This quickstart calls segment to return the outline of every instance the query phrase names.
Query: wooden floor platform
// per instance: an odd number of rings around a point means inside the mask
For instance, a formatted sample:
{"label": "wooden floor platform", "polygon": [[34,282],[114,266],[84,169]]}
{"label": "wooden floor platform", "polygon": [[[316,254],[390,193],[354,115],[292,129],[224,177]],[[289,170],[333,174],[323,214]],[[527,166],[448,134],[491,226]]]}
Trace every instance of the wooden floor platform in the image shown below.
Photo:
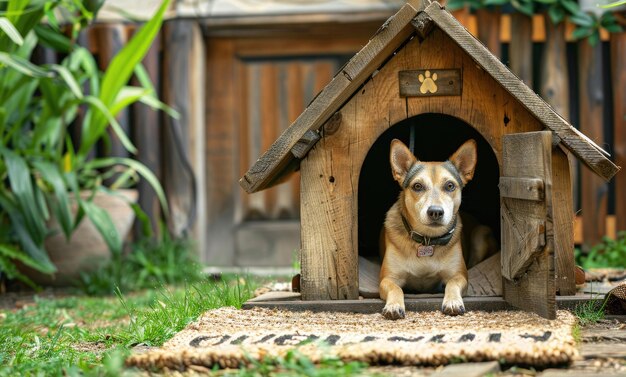
{"label": "wooden floor platform", "polygon": [[[356,300],[333,300],[311,301],[302,301],[299,293],[285,292],[270,292],[245,302],[242,309],[249,309],[257,307],[298,311],[312,311],[316,312],[325,311],[353,312],[358,313],[377,313],[383,309],[384,303],[381,299],[367,298]],[[494,311],[501,310],[518,310],[509,304],[501,297],[479,297],[464,297],[465,308],[469,311],[474,310]],[[405,306],[408,311],[420,311],[439,310],[443,299],[442,295],[405,295]],[[558,309],[573,309],[579,304],[593,300],[602,300],[605,296],[585,294],[573,296],[557,296],[556,300]]]}

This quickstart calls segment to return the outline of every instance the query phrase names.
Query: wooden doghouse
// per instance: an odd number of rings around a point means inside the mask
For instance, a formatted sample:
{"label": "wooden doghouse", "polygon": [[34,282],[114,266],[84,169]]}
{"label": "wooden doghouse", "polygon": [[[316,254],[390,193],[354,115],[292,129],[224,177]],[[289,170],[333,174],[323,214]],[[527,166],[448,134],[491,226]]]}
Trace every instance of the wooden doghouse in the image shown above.
{"label": "wooden doghouse", "polygon": [[[486,204],[473,209],[477,213],[494,211],[500,235],[501,261],[497,268],[502,297],[466,299],[466,308],[491,308],[497,302],[536,312],[545,317],[555,318],[556,292],[562,296],[575,295],[573,244],[573,206],[568,155],[572,154],[605,180],[611,179],[619,169],[602,149],[573,127],[514,75],[437,2],[408,3],[382,25],[374,37],[342,68],[296,120],[240,180],[241,186],[250,194],[278,184],[299,168],[301,178],[301,301],[305,302],[327,300],[355,300],[359,298],[359,257],[368,236],[370,240],[378,236],[376,227],[364,228],[360,223],[369,221],[371,203],[394,203],[397,193],[385,199],[372,187],[383,186],[385,177],[389,176],[388,154],[380,153],[370,158],[376,148],[388,151],[390,136],[404,135],[412,126],[423,145],[445,151],[443,159],[458,147],[465,137],[479,138],[478,170],[491,157],[496,170],[484,173],[485,179],[470,183],[477,192],[487,193],[476,201]],[[477,287],[470,270],[470,287],[474,295],[501,293],[491,287]],[[370,213],[379,227],[387,207]],[[372,173],[366,160],[382,161],[386,165]],[[439,300],[425,300],[427,308],[437,309]],[[424,160],[431,159],[421,155],[421,149],[416,146],[416,155]],[[407,301],[409,311],[420,306]],[[361,191],[371,192],[368,199]],[[493,264],[483,267],[486,272]]]}

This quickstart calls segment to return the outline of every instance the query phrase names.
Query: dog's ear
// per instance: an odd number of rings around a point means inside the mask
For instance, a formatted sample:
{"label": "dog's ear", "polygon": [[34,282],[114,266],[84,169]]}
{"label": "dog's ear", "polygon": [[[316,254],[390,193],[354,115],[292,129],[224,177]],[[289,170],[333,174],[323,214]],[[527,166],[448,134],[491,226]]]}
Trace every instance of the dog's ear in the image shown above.
{"label": "dog's ear", "polygon": [[459,172],[464,185],[465,184],[470,181],[473,177],[477,160],[477,146],[475,140],[471,139],[463,144],[449,159],[457,169]]}
{"label": "dog's ear", "polygon": [[391,143],[390,152],[390,162],[394,179],[402,185],[407,173],[410,168],[417,160],[411,152],[404,143],[397,139],[393,139]]}

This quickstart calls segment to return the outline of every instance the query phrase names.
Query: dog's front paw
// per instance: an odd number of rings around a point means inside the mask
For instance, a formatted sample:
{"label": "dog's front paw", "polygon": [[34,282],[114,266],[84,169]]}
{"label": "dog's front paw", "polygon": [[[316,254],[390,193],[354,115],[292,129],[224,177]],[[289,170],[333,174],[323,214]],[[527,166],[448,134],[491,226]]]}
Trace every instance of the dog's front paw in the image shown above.
{"label": "dog's front paw", "polygon": [[386,304],[382,311],[383,316],[388,319],[393,320],[401,319],[405,318],[405,309],[403,305],[397,304]]}
{"label": "dog's front paw", "polygon": [[462,298],[450,299],[444,298],[442,305],[442,309],[441,309],[444,314],[455,316],[456,315],[461,315],[465,313],[465,310]]}

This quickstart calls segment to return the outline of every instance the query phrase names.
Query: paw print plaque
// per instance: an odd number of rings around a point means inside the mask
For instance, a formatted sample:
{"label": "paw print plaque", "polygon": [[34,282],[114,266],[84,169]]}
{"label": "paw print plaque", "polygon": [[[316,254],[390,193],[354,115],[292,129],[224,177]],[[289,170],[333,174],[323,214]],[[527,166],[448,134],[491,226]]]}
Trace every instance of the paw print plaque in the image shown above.
{"label": "paw print plaque", "polygon": [[431,72],[427,69],[424,74],[419,74],[418,79],[421,84],[419,89],[421,94],[432,93],[436,93],[438,89],[436,83],[438,77],[437,73],[432,74],[431,78]]}
{"label": "paw print plaque", "polygon": [[461,95],[462,89],[462,73],[461,69],[421,69],[419,70],[399,71],[400,95],[402,97],[446,96],[456,96]]}

